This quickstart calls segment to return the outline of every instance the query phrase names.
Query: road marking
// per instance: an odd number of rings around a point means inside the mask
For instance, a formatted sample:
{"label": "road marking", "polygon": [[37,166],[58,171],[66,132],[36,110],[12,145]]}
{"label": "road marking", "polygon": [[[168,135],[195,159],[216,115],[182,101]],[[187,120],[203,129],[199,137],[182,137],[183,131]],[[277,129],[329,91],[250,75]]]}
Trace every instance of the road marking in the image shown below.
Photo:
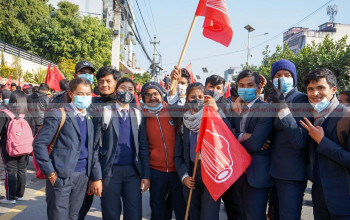
{"label": "road marking", "polygon": [[14,217],[19,213],[24,210],[27,206],[23,205],[18,205],[12,208],[8,211],[2,215],[0,216],[0,220],[8,220]]}
{"label": "road marking", "polygon": [[46,192],[45,189],[47,188],[45,186],[35,192],[34,195],[39,196],[45,196]]}

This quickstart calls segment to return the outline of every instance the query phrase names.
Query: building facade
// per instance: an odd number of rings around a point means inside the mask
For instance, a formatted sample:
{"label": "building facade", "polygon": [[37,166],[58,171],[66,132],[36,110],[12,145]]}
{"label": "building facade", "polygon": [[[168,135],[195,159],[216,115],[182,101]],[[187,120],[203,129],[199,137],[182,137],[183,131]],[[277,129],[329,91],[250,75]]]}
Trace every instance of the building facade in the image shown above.
{"label": "building facade", "polygon": [[[309,28],[297,27],[290,28],[288,31],[283,34],[283,40],[293,52],[295,54],[297,54],[301,48],[305,47],[305,45],[310,44],[314,41],[317,44],[321,43],[328,34],[331,40],[332,39],[336,41],[346,36],[350,37],[350,24],[346,24],[332,23],[328,22],[319,26],[319,30],[310,30]],[[349,37],[346,42],[350,43]]]}

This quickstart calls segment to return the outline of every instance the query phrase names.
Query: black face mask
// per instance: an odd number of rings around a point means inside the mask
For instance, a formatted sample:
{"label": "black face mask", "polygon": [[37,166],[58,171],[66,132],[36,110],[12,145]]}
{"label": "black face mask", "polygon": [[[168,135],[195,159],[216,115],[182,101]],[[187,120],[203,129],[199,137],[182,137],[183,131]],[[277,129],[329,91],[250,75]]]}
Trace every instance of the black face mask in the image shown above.
{"label": "black face mask", "polygon": [[204,101],[197,98],[198,99],[191,100],[193,101],[188,101],[188,104],[191,109],[197,112],[201,110],[202,109],[204,105]]}
{"label": "black face mask", "polygon": [[119,90],[116,95],[117,101],[118,99],[121,103],[125,104],[129,104],[134,98],[134,95],[128,91],[124,90]]}
{"label": "black face mask", "polygon": [[102,95],[101,93],[101,102],[104,103],[115,103],[117,99],[116,95],[114,94],[106,95]]}
{"label": "black face mask", "polygon": [[221,95],[220,93],[219,93],[215,90],[205,90],[205,95],[208,95],[212,97],[212,99],[213,97],[215,101],[218,101],[220,99]]}

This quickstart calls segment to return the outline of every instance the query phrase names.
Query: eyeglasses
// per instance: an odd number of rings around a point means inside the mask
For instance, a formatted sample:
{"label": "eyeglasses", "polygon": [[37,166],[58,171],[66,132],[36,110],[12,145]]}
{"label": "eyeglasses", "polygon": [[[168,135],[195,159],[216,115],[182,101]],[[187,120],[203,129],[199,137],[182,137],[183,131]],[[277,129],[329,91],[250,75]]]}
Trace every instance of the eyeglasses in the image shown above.
{"label": "eyeglasses", "polygon": [[145,93],[144,96],[148,98],[151,98],[153,96],[157,96],[155,97],[160,96],[159,92],[155,92],[153,93]]}

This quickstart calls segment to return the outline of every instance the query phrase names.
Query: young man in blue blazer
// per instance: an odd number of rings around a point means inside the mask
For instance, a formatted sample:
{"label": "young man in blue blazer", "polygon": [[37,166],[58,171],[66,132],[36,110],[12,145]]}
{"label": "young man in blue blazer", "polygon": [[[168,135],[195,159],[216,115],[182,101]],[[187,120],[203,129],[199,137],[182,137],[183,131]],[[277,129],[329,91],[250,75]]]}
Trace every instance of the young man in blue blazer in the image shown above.
{"label": "young man in blue blazer", "polygon": [[117,84],[116,103],[109,106],[105,106],[101,117],[95,117],[96,133],[100,138],[99,144],[100,148],[99,155],[102,172],[103,189],[101,198],[102,214],[104,219],[119,219],[122,211],[122,206],[121,201],[123,201],[123,213],[124,219],[141,220],[142,216],[142,197],[141,193],[145,192],[149,187],[150,183],[149,152],[147,147],[139,146],[139,130],[141,122],[141,112],[136,108],[130,106],[129,103],[133,100],[133,96],[135,89],[135,84],[130,78],[121,78]]}
{"label": "young man in blue blazer", "polygon": [[312,191],[312,196],[314,215],[315,220],[332,219],[350,219],[350,176],[349,172],[350,168],[350,140],[349,135],[338,138],[338,129],[337,124],[343,117],[345,113],[349,110],[339,102],[336,96],[337,86],[337,78],[330,69],[318,68],[309,73],[305,78],[305,85],[307,88],[307,96],[314,110],[312,120],[305,119],[300,122],[307,131],[310,137],[308,147],[309,162],[308,167],[308,173],[309,179],[313,182]]}
{"label": "young man in blue blazer", "polygon": [[[273,63],[271,70],[271,77],[273,89],[271,96],[277,115],[274,122],[274,129],[272,146],[273,150],[271,158],[271,174],[274,179],[277,194],[275,203],[273,203],[276,213],[280,219],[300,219],[301,215],[302,205],[304,193],[307,184],[306,165],[306,149],[307,131],[300,125],[299,121],[304,117],[307,112],[301,110],[310,107],[306,94],[299,92],[297,88],[297,72],[294,64],[288,60],[280,60]],[[303,137],[298,138],[299,134]]]}
{"label": "young man in blue blazer", "polygon": [[264,144],[269,138],[272,132],[274,119],[271,105],[263,102],[257,97],[260,90],[260,81],[259,76],[256,72],[249,70],[244,70],[238,75],[237,82],[239,95],[244,102],[244,107],[242,113],[239,115],[233,114],[231,121],[232,127],[235,131],[235,135],[242,145],[252,157],[252,162],[242,176],[234,183],[237,187],[242,210],[242,218],[251,220],[262,219],[266,219],[266,209],[269,189],[273,184],[270,172],[271,147],[265,148]]}

